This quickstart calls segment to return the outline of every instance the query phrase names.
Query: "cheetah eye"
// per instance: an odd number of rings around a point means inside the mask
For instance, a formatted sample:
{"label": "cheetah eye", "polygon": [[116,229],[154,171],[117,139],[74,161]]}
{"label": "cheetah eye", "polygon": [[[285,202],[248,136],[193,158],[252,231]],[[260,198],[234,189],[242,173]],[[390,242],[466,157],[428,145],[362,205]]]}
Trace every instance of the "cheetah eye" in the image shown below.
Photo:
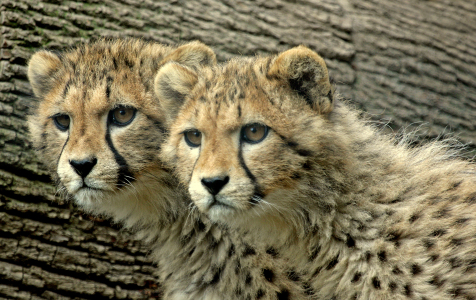
{"label": "cheetah eye", "polygon": [[110,116],[109,114],[110,122],[118,126],[125,126],[131,123],[133,120],[135,116],[137,110],[135,108],[123,106],[120,106],[110,111]]}
{"label": "cheetah eye", "polygon": [[69,129],[70,121],[70,117],[67,115],[59,114],[54,116],[53,115],[53,119],[54,123],[59,130],[64,131],[68,130]]}
{"label": "cheetah eye", "polygon": [[189,130],[184,132],[184,138],[187,144],[191,147],[198,147],[201,145],[201,141],[202,135],[200,131],[196,130]]}
{"label": "cheetah eye", "polygon": [[265,139],[269,131],[267,126],[262,124],[254,123],[255,124],[250,124],[243,127],[241,131],[241,136],[242,140],[246,142],[251,144],[255,144],[260,142]]}

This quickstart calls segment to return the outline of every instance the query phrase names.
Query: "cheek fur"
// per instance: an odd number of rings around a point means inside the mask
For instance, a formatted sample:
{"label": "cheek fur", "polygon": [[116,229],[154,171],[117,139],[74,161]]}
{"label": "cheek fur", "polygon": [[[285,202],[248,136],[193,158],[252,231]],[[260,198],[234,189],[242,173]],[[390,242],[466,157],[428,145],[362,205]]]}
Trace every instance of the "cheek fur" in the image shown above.
{"label": "cheek fur", "polygon": [[305,163],[306,159],[297,155],[288,147],[282,143],[274,141],[270,141],[259,147],[250,148],[248,151],[243,151],[243,159],[256,179],[257,184],[265,195],[280,189],[290,189],[294,187],[302,176],[302,165]]}

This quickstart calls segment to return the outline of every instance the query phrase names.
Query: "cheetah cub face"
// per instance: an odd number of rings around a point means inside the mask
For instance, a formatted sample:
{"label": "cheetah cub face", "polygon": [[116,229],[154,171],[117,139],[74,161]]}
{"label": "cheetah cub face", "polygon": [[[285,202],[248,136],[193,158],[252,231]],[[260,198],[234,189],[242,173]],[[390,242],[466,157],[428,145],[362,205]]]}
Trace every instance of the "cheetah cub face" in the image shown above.
{"label": "cheetah cub face", "polygon": [[[294,199],[293,194],[300,184],[305,184],[304,174],[310,153],[324,147],[317,142],[326,126],[328,113],[332,110],[333,93],[324,61],[314,52],[302,46],[287,51],[276,57],[232,60],[225,65],[212,69],[203,70],[199,75],[183,66],[171,63],[165,66],[156,77],[156,92],[170,107],[175,109],[176,118],[171,128],[170,136],[163,149],[164,160],[174,165],[182,182],[188,186],[188,190],[197,207],[215,221],[234,221],[258,219],[267,221],[299,206],[299,201]],[[177,94],[189,95],[179,98],[173,96]],[[251,212],[253,217],[246,217]]]}
{"label": "cheetah cub face", "polygon": [[[166,113],[153,92],[153,79],[160,67],[167,61],[178,61],[193,68],[216,62],[213,51],[201,43],[195,42],[175,48],[131,39],[127,40],[103,40],[90,44],[83,45],[59,55],[48,51],[40,51],[33,55],[28,65],[28,76],[35,95],[38,100],[38,106],[29,119],[29,126],[34,145],[53,174],[61,191],[74,199],[81,206],[100,212],[108,211],[112,201],[130,201],[135,208],[142,205],[144,210],[159,209],[158,204],[149,203],[145,205],[138,200],[146,202],[148,194],[157,194],[149,186],[164,187],[168,177],[157,155],[163,141]],[[131,213],[124,207],[124,214]]]}

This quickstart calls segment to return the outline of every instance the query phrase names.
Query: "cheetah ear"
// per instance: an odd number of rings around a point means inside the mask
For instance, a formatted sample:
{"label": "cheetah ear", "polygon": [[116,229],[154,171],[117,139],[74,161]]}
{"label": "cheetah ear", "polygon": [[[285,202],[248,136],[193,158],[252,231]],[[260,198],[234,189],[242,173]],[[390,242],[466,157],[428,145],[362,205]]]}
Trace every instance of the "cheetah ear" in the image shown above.
{"label": "cheetah ear", "polygon": [[191,68],[195,70],[203,66],[211,66],[216,65],[217,62],[215,53],[211,48],[202,43],[198,41],[194,41],[183,45],[179,47],[170,54],[164,58],[163,62],[166,63],[172,61],[179,63],[183,65]]}
{"label": "cheetah ear", "polygon": [[45,97],[54,85],[55,79],[55,74],[60,68],[62,64],[59,56],[53,52],[42,50],[43,51],[36,52],[31,58],[28,65],[28,78],[31,85],[34,93],[37,97],[41,99]]}
{"label": "cheetah ear", "polygon": [[275,78],[279,80],[286,81],[290,88],[295,91],[315,110],[322,114],[326,114],[332,111],[333,105],[333,90],[329,79],[328,72],[325,62],[318,54],[306,47],[302,46],[298,46],[280,54],[271,65],[267,75],[270,78]]}
{"label": "cheetah ear", "polygon": [[196,72],[186,66],[173,62],[169,62],[160,69],[155,78],[154,86],[156,95],[167,114],[170,118],[174,118],[185,101],[186,98],[198,81],[198,76]]}

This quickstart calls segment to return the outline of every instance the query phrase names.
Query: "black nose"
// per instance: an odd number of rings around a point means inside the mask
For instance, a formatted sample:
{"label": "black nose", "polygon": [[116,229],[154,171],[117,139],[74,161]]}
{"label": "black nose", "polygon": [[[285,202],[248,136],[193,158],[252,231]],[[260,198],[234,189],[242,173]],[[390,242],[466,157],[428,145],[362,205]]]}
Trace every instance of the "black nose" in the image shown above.
{"label": "black nose", "polygon": [[74,160],[70,160],[71,165],[78,175],[79,175],[83,178],[85,178],[91,171],[96,164],[97,163],[97,159],[95,158],[91,158],[93,159]]}
{"label": "black nose", "polygon": [[203,178],[201,181],[202,183],[209,192],[213,195],[217,195],[220,191],[229,181],[229,176],[225,176],[227,177],[223,177]]}

